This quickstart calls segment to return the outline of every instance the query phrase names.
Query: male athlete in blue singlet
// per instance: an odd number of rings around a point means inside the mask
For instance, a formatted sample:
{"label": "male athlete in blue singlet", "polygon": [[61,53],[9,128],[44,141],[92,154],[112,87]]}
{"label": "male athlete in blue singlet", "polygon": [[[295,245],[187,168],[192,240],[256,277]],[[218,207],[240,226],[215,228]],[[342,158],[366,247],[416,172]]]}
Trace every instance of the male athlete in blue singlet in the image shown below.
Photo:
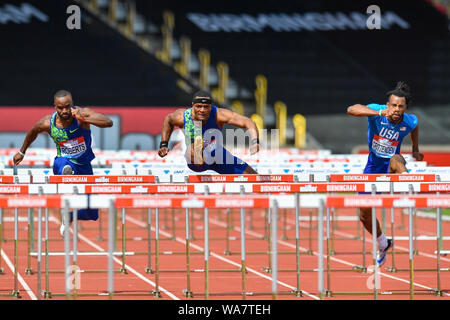
{"label": "male athlete in blue singlet", "polygon": [[[56,110],[52,115],[47,115],[35,124],[31,129],[26,136],[23,144],[18,153],[13,157],[14,165],[18,165],[23,159],[28,148],[36,138],[39,133],[47,132],[55,142],[57,150],[57,155],[54,160],[53,171],[54,175],[92,175],[93,173],[91,162],[95,157],[91,147],[92,140],[90,126],[91,124],[101,128],[112,127],[113,121],[104,115],[95,112],[89,108],[82,108],[74,106],[71,93],[65,90],[59,90],[54,97],[54,106]],[[78,211],[78,219],[83,220],[98,220],[98,209],[82,209]],[[62,235],[67,226],[63,223],[60,230]]]}
{"label": "male athlete in blue singlet", "polygon": [[250,153],[254,154],[259,151],[259,144],[258,131],[256,125],[251,119],[226,109],[215,107],[212,103],[209,93],[202,91],[198,91],[194,96],[192,103],[192,107],[187,109],[178,109],[172,113],[166,116],[162,129],[160,148],[158,154],[162,157],[166,156],[168,152],[168,141],[175,125],[184,129],[186,143],[186,160],[189,168],[194,171],[201,172],[208,170],[213,170],[220,174],[257,174],[257,172],[246,163],[240,159],[230,154],[222,145],[222,135],[221,131],[225,123],[233,125],[247,130],[250,135]]}
{"label": "male athlete in blue singlet", "polygon": [[[365,174],[376,173],[380,174],[389,173],[407,173],[406,162],[404,158],[400,154],[400,149],[403,138],[409,135],[412,143],[412,153],[414,158],[418,161],[423,160],[423,154],[419,153],[418,141],[419,133],[417,116],[405,113],[411,99],[409,86],[403,82],[398,82],[396,88],[388,93],[388,101],[386,105],[370,104],[366,106],[358,104],[348,107],[347,114],[358,117],[367,117],[368,121],[368,140],[369,150],[368,161],[364,170]],[[392,247],[392,239],[388,239],[381,230],[378,220],[377,221],[377,239],[379,250],[377,262],[380,267],[385,263],[387,251]],[[360,208],[360,219],[367,231],[372,234],[372,212],[371,208]]]}

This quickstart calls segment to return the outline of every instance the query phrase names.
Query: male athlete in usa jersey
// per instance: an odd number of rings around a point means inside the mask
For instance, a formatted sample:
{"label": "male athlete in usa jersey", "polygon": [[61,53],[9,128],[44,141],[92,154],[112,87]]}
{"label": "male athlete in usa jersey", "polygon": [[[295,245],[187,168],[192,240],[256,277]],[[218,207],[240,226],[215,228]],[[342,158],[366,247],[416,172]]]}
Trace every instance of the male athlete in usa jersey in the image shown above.
{"label": "male athlete in usa jersey", "polygon": [[[374,173],[407,173],[406,162],[404,158],[400,154],[400,149],[403,138],[409,134],[412,144],[412,153],[414,158],[420,162],[423,158],[423,154],[419,153],[418,141],[419,133],[417,116],[405,113],[410,101],[410,95],[409,86],[403,82],[398,82],[396,88],[388,93],[388,102],[384,105],[374,104],[364,105],[358,104],[348,107],[347,114],[358,117],[367,117],[368,121],[368,140],[369,150],[368,161],[364,170],[365,174]],[[379,254],[377,260],[379,266],[383,265],[386,260],[386,253],[393,244],[392,239],[387,239],[380,227],[377,219],[377,238],[379,249]],[[372,212],[371,208],[360,208],[360,219],[367,231],[372,233]]]}
{"label": "male athlete in usa jersey", "polygon": [[[95,157],[92,151],[91,144],[91,133],[90,126],[91,124],[102,128],[111,127],[113,124],[112,120],[102,114],[94,112],[91,108],[82,108],[74,106],[71,93],[65,90],[59,90],[54,97],[54,102],[55,112],[51,115],[47,115],[36,123],[27,134],[21,148],[14,156],[13,160],[15,167],[21,162],[25,155],[27,149],[37,137],[38,134],[46,132],[51,136],[55,143],[57,150],[57,155],[54,160],[53,167],[53,173],[56,175],[92,175],[93,171],[91,166],[91,162]],[[79,209],[77,215],[79,220],[98,220],[98,209]],[[60,230],[62,236],[70,224],[62,223]],[[70,212],[71,219],[72,221],[72,212]]]}

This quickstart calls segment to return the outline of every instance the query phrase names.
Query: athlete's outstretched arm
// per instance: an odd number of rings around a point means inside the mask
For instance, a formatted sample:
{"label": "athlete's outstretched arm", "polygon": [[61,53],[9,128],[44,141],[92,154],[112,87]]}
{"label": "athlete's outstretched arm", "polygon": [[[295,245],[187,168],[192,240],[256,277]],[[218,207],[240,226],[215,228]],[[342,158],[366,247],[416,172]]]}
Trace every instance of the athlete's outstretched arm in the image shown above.
{"label": "athlete's outstretched arm", "polygon": [[[379,111],[375,110],[372,109],[365,105],[357,104],[350,106],[347,109],[347,114],[350,115],[358,117],[362,117],[369,116],[379,115]],[[386,109],[382,111],[384,113],[381,115],[386,115]]]}
{"label": "athlete's outstretched arm", "polygon": [[223,125],[225,123],[236,126],[240,128],[245,129],[249,132],[250,136],[250,153],[254,154],[259,151],[259,132],[256,125],[254,121],[247,117],[241,115],[235,112],[222,108],[218,108],[217,117],[217,122]]}
{"label": "athlete's outstretched arm", "polygon": [[73,107],[72,110],[72,114],[78,121],[94,125],[101,128],[105,128],[112,127],[113,125],[113,121],[108,117],[100,113],[94,112],[92,109],[88,108]]}
{"label": "athlete's outstretched arm", "polygon": [[23,159],[27,149],[34,141],[37,137],[39,133],[46,132],[50,132],[50,121],[51,115],[47,115],[49,116],[46,116],[40,120],[30,129],[25,138],[22,146],[20,149],[20,151],[15,154],[13,158],[13,162],[16,167]]}
{"label": "athlete's outstretched arm", "polygon": [[166,156],[168,152],[168,143],[169,139],[175,125],[181,128],[185,127],[184,126],[184,121],[183,117],[185,109],[179,109],[167,115],[164,120],[163,125],[161,132],[161,143],[166,145],[160,146],[158,153],[160,157]]}
{"label": "athlete's outstretched arm", "polygon": [[347,109],[347,114],[350,115],[358,117],[363,117],[381,115],[382,116],[391,117],[395,112],[396,111],[392,108],[386,108],[381,110],[381,114],[380,114],[380,110],[375,110],[365,105],[357,104],[350,106]]}
{"label": "athlete's outstretched arm", "polygon": [[424,155],[423,154],[419,152],[419,146],[418,142],[419,138],[419,130],[418,125],[411,131],[410,136],[410,137],[412,145],[412,154],[414,158],[418,161],[422,161],[424,157]]}

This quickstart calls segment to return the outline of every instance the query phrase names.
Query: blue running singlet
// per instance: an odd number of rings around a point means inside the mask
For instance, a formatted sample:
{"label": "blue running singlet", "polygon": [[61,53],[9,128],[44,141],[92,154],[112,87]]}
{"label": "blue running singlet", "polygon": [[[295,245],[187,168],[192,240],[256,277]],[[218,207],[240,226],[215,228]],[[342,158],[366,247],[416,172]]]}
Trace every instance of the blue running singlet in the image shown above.
{"label": "blue running singlet", "polygon": [[186,156],[187,165],[192,171],[201,172],[208,170],[212,170],[220,174],[242,174],[247,167],[249,165],[233,155],[222,146],[222,132],[217,123],[217,107],[212,105],[210,114],[207,123],[201,127],[196,122],[195,124],[192,115],[192,107],[184,111],[184,131],[187,150],[191,150],[191,144],[193,144],[195,140],[201,138],[203,142],[203,163],[200,165],[191,163],[191,159]]}
{"label": "blue running singlet", "polygon": [[[58,128],[55,123],[56,112],[52,114],[50,122],[50,134],[56,145],[57,151],[57,155],[54,160],[53,167],[53,173],[60,176],[65,165],[71,165],[74,175],[93,175],[93,170],[91,164],[91,162],[95,157],[91,147],[92,138],[91,135],[91,130],[81,128],[77,120],[74,117],[72,124],[66,128]],[[98,220],[99,209],[80,209],[77,213],[79,220]],[[73,219],[73,212],[70,212],[70,218]]]}
{"label": "blue running singlet", "polygon": [[[368,116],[368,142],[369,152],[368,161],[364,170],[364,173],[389,173],[389,162],[391,157],[396,154],[400,154],[401,144],[403,140],[410,132],[416,128],[418,120],[416,116],[414,115],[404,113],[402,121],[397,124],[390,122],[386,116],[381,116],[377,115],[373,116]],[[369,104],[368,107],[377,111],[386,109],[387,105],[373,104]]]}

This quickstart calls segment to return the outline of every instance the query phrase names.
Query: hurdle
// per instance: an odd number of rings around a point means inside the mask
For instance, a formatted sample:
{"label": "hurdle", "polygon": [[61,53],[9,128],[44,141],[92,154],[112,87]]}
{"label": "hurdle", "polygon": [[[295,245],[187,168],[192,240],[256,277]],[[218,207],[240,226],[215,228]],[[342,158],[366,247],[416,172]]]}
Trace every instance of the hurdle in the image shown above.
{"label": "hurdle", "polygon": [[[414,288],[414,272],[416,271],[414,267],[414,246],[413,223],[413,207],[448,207],[450,204],[450,200],[449,196],[423,195],[395,196],[390,195],[382,196],[352,196],[348,196],[338,195],[336,196],[328,196],[326,200],[326,207],[369,207],[373,208],[390,207],[405,208],[409,209],[408,229],[409,245],[409,288],[408,292],[396,292],[395,294],[407,294],[413,300],[415,294],[431,294],[428,292],[418,292]],[[393,292],[383,292],[378,289],[376,280],[374,283],[374,292],[333,292],[333,294],[342,294],[373,295],[374,299],[378,299],[378,294],[394,294]],[[376,238],[373,236],[373,244],[372,253],[376,263]],[[374,276],[377,280],[377,266],[374,262]],[[430,292],[434,294],[434,289]],[[439,220],[436,224],[439,225]]]}
{"label": "hurdle", "polygon": [[[75,298],[77,295],[75,291],[74,296]],[[237,188],[239,186],[240,189],[243,189],[238,185],[236,185]],[[298,284],[297,288],[298,287],[297,289],[299,289],[300,286]],[[414,234],[412,237],[413,241],[414,239]],[[205,288],[205,293],[208,292]],[[38,234],[39,232],[39,225],[38,227]],[[293,209],[295,209],[294,205],[292,208]],[[331,221],[331,216],[330,219],[327,221]],[[38,219],[38,225],[39,223],[39,217]],[[414,271],[417,271],[417,269],[414,269]],[[440,272],[440,269],[438,269],[438,272]],[[296,218],[297,223],[298,221],[298,219]],[[277,270],[278,273],[279,269],[279,267]],[[242,294],[242,292],[238,293],[241,294]],[[242,270],[238,270],[241,271],[242,273]],[[332,210],[332,209],[333,208],[329,209]],[[123,254],[123,252],[120,253]],[[39,256],[39,255],[40,254],[36,255]],[[162,207],[161,209],[163,209]],[[272,252],[271,250],[270,252]],[[160,271],[162,271],[161,269]],[[438,287],[440,287],[439,285]],[[245,292],[244,290],[243,292]],[[421,185],[422,185],[422,184],[421,183]],[[269,206],[269,208],[270,208],[270,207]],[[197,209],[198,209],[198,208],[197,207]],[[39,213],[38,212],[38,214],[39,214]],[[373,216],[374,216],[374,215],[373,214]],[[158,220],[159,220],[159,219],[158,218]],[[439,219],[438,218],[438,220],[439,220]],[[159,229],[159,228],[158,227],[158,229]],[[327,229],[328,229],[328,228],[327,227]],[[241,230],[242,232],[242,229]],[[331,230],[331,229],[330,228],[330,230]],[[438,232],[438,234],[439,234],[439,233]],[[39,235],[38,236],[39,238]],[[125,238],[125,237],[124,236],[124,238]],[[203,240],[204,240],[204,239],[203,238]],[[245,240],[245,239],[244,238],[244,240]],[[273,240],[273,239],[272,238],[272,240]],[[414,247],[414,246],[413,245],[413,247]],[[38,250],[39,250],[39,249],[38,248]],[[149,251],[150,253],[150,250]],[[277,253],[278,255],[278,252]],[[72,252],[72,254],[73,254],[73,253]],[[78,253],[77,254],[78,256]],[[75,257],[75,259],[76,259],[76,258]],[[150,267],[151,269],[151,266]],[[206,268],[205,267],[205,269],[206,269]],[[108,271],[109,271],[109,270],[108,269]],[[209,269],[209,271],[210,271],[210,270]],[[297,271],[297,270],[296,269],[296,271]],[[188,287],[189,287],[189,286],[188,285]]]}
{"label": "hurdle", "polygon": [[[390,174],[382,175],[378,174],[366,175],[354,175],[332,174],[329,181],[342,182],[351,180],[356,182],[360,182],[364,181],[369,182],[373,182],[373,186],[375,186],[375,192],[390,192],[392,195],[395,192],[409,192],[409,189],[405,191],[405,186],[402,187],[402,183],[406,185],[408,181],[415,183],[414,181],[425,182],[433,182],[439,180],[439,175],[433,174],[394,175]],[[395,263],[395,254],[405,254],[405,252],[398,252],[393,249],[391,253],[393,258],[393,264],[390,268],[391,272],[396,272]],[[391,234],[393,238],[395,238],[394,222],[394,212],[392,207],[391,210]],[[385,225],[385,215],[384,217],[385,208],[381,208],[382,214],[382,225]],[[363,264],[359,271],[366,272],[365,263],[365,259],[363,255]],[[365,252],[365,234],[363,231],[363,252]],[[389,184],[389,186],[386,190],[387,185],[384,186],[377,182],[384,182]],[[414,234],[416,240],[416,224],[414,224]],[[416,221],[416,216],[414,213],[414,218]],[[419,188],[416,184],[415,188]],[[415,255],[419,252],[415,251]],[[354,269],[358,269],[357,265]],[[410,189],[410,186],[406,187]],[[394,245],[395,247],[395,240]]]}
{"label": "hurdle", "polygon": [[[33,207],[42,208],[47,206],[50,207],[54,207],[60,198],[59,196],[57,197],[47,196],[44,198],[33,198],[21,196],[11,197],[0,196],[0,205],[2,214],[4,208],[12,208],[14,212],[14,256],[13,279],[13,290],[9,295],[16,298],[21,298],[18,283],[18,230],[19,232],[18,221],[19,221],[18,212],[19,208],[29,208]],[[37,280],[38,280],[38,288],[41,289],[40,276],[40,272]],[[38,210],[40,219],[42,211]],[[38,270],[40,271],[40,259],[39,261]],[[41,248],[38,243],[38,250],[41,250]],[[38,233],[39,237],[41,235],[39,231]],[[39,221],[42,223],[42,220]]]}
{"label": "hurdle", "polygon": [[3,234],[3,208],[0,208],[0,275],[2,275],[4,274],[4,270],[2,266],[2,256],[1,251],[2,253]]}
{"label": "hurdle", "polygon": [[[441,207],[436,207],[436,234],[435,238],[437,243],[435,254],[437,259],[436,268],[413,268],[414,272],[437,272],[437,284],[434,291],[437,296],[442,296],[441,282],[440,280],[442,271],[450,271],[450,268],[441,268],[441,250],[443,238],[442,231],[442,222]],[[450,183],[434,182],[427,182],[425,183],[421,183],[419,188],[415,188],[411,185],[409,185],[409,194],[413,194],[415,191],[423,193],[434,194],[438,195],[442,192],[448,192],[450,189]],[[412,209],[408,208],[408,223],[416,225],[416,208]],[[414,255],[418,255],[416,228],[414,225],[412,239],[408,240],[415,242],[412,244],[414,249],[412,253]],[[407,269],[397,268],[393,267],[389,267],[392,272],[413,270],[411,268]],[[410,257],[410,263],[412,263],[411,255]]]}
{"label": "hurdle", "polygon": [[[46,253],[46,261],[48,261],[48,256],[51,255],[58,255],[58,253],[50,253],[46,250],[45,255]],[[46,283],[48,283],[48,273],[51,272],[55,272],[53,271],[48,271],[48,268],[46,268]],[[52,295],[49,290],[46,290],[47,297],[51,297]],[[71,181],[76,181],[77,177],[70,177]],[[54,179],[61,179],[61,177],[55,176],[50,178]],[[102,272],[100,271],[88,270],[90,271],[85,271],[88,272]],[[125,232],[123,232],[123,235],[122,240],[125,239]],[[122,256],[123,265],[124,265],[124,261],[125,255]],[[81,254],[90,254],[87,252],[83,253],[78,253]],[[125,250],[125,245],[123,245],[123,250]],[[34,253],[32,253],[33,256],[37,255]],[[124,217],[124,215],[122,215],[122,220]],[[57,296],[57,294],[52,294],[55,296]],[[223,270],[216,270],[219,271],[225,271]],[[123,228],[123,231],[125,231],[125,228]],[[46,236],[46,242],[48,238]],[[94,177],[97,179],[98,179],[98,177]],[[75,256],[75,260],[76,262],[76,258]],[[121,272],[123,269],[122,267]]]}
{"label": "hurdle", "polygon": [[[209,242],[205,242],[204,247],[205,260],[204,264],[205,268],[205,292],[195,293],[191,293],[194,295],[203,296],[207,299],[213,295],[251,295],[267,295],[272,293],[256,292],[246,293],[245,288],[245,253],[245,236],[241,236],[244,241],[241,240],[242,254],[241,261],[242,283],[243,292],[234,292],[210,293],[209,280]],[[209,211],[209,207],[206,207],[204,213],[204,220],[206,224],[205,228],[205,239],[208,239],[209,232],[208,223]],[[215,200],[222,203],[228,200],[220,198],[222,200]],[[191,292],[188,287],[184,292]],[[242,233],[245,229],[245,225],[241,230]],[[292,294],[290,292],[285,292],[284,294]],[[195,206],[195,202],[193,202],[192,206]],[[189,230],[188,226],[186,224],[187,230]],[[197,197],[196,200],[200,200]],[[226,207],[230,207],[228,204]],[[241,213],[245,213],[242,210]],[[235,203],[233,206],[236,207]],[[243,222],[243,219],[240,220]],[[187,279],[189,280],[189,276]],[[224,206],[224,204],[221,205]],[[243,215],[240,216],[243,217]]]}
{"label": "hurdle", "polygon": [[[242,275],[241,283],[242,287],[242,292],[211,292],[209,274],[210,269],[209,262],[210,253],[209,244],[209,208],[223,208],[236,207],[234,208],[250,207],[263,208],[269,205],[268,197],[255,196],[251,197],[251,202],[250,204],[247,197],[231,197],[227,196],[218,198],[213,196],[200,196],[193,199],[184,196],[160,197],[156,198],[152,197],[133,196],[135,197],[118,196],[116,199],[116,207],[121,208],[126,207],[128,208],[135,207],[147,208],[152,207],[156,210],[164,207],[183,208],[196,208],[203,207],[204,211],[204,220],[205,224],[204,229],[204,277],[204,292],[191,292],[188,284],[186,291],[190,291],[192,296],[204,296],[206,300],[211,296],[217,295],[221,296],[226,295],[240,295],[244,297],[248,294],[254,295],[258,293],[248,293],[245,291],[246,287],[245,278],[246,271],[245,266],[245,241],[241,242],[243,252],[241,260],[241,266],[240,271]],[[189,226],[186,224],[187,237],[189,240]],[[155,278],[159,268],[155,265]],[[273,294],[271,293],[259,293],[260,294]],[[243,233],[243,239],[245,239],[245,233]],[[243,232],[246,229],[242,228]]]}
{"label": "hurdle", "polygon": [[[425,175],[425,177],[421,176],[412,176],[406,177],[397,177],[398,181],[414,179],[427,179]],[[415,242],[417,241],[416,232],[416,224],[412,224],[414,225],[410,228],[414,231],[410,238]],[[442,272],[440,271],[445,271],[448,269],[443,269],[439,268],[438,270],[434,269],[417,269],[414,271],[435,271]],[[366,269],[365,259],[365,255],[363,255],[363,266],[361,269],[366,272],[367,268]],[[329,234],[328,232],[329,228],[329,224],[327,224],[327,239],[329,239]],[[365,252],[365,238],[363,241],[363,252]],[[432,181],[433,176],[428,176],[428,179]],[[329,262],[330,252],[329,250],[327,256]],[[391,192],[393,192],[392,183],[391,184]],[[413,245],[414,251],[417,251],[415,247],[415,245]],[[331,271],[328,267],[327,272]],[[326,247],[329,247],[329,242],[327,242],[328,246]],[[375,255],[372,259],[376,259]],[[392,223],[393,221],[393,214],[392,216]],[[392,176],[393,180],[395,176]],[[372,190],[375,192],[376,190],[377,189]],[[373,214],[373,217],[375,217],[375,214]],[[391,227],[394,227],[393,223]],[[330,283],[329,279],[327,283]],[[439,289],[437,291],[437,292],[441,291]],[[294,271],[292,270],[286,270],[289,271]],[[373,177],[374,179],[378,177]],[[438,259],[438,264],[439,262],[439,257]],[[440,225],[439,221],[439,217],[438,222]],[[329,266],[329,263],[326,265]],[[376,274],[377,270],[375,270]],[[439,284],[438,283],[438,287],[439,288]],[[432,185],[436,186],[435,184]],[[426,184],[423,185],[426,186]],[[374,252],[374,250],[371,251]],[[327,278],[330,279],[330,277]],[[283,270],[278,270],[281,271]],[[338,270],[341,271],[343,270]]]}
{"label": "hurdle", "polygon": [[[301,184],[257,185],[258,184],[253,185],[253,192],[270,191],[280,192],[280,190],[295,194],[299,193],[303,194],[314,193],[329,193],[330,191],[339,192],[347,192],[351,191],[353,192],[357,191],[361,192],[365,191],[370,185],[360,183],[346,184],[337,184],[315,183]],[[327,229],[327,249],[329,258],[333,254],[331,249],[333,240],[330,234],[330,230],[332,229],[330,222],[330,212],[328,208],[326,213],[328,218]],[[284,253],[289,254],[311,254],[311,242],[313,238],[311,233],[312,227],[312,216],[310,213],[310,231],[308,239],[309,239],[309,250],[305,252],[293,252],[291,251],[283,252],[278,253],[280,254]],[[298,270],[294,269],[280,269],[279,272],[304,271],[314,271],[314,269],[302,269]],[[298,236],[298,227],[296,223],[295,230],[296,228],[296,240],[300,240],[303,239]],[[270,272],[270,265],[264,269],[266,272]],[[337,271],[354,271],[354,268],[348,270],[340,269]],[[296,212],[295,220],[299,220],[299,216]],[[296,211],[298,211],[299,207],[296,207]],[[345,240],[351,240],[350,238]],[[365,244],[363,241],[363,247]],[[362,265],[365,265],[364,261]]]}
{"label": "hurdle", "polygon": [[[16,298],[21,298],[20,293],[18,287],[18,211],[16,207],[14,210],[14,257],[13,284],[13,288],[11,292],[5,294],[3,292],[0,296],[8,297],[9,296]],[[0,235],[3,239],[3,205],[0,211]],[[0,243],[0,264],[1,262],[1,256],[3,253],[1,246],[1,240]],[[4,274],[4,270],[2,267],[1,270],[1,274]]]}

